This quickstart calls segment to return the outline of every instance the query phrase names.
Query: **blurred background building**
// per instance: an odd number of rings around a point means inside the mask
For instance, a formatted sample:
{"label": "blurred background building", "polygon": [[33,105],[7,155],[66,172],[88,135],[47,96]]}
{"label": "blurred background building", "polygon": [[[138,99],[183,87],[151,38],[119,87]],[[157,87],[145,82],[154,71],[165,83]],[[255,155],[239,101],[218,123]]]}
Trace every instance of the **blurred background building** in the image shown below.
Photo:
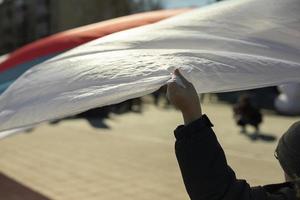
{"label": "blurred background building", "polygon": [[0,0],[0,55],[8,53],[19,47],[38,39],[55,33],[76,27],[130,14],[139,12],[169,8],[192,7],[203,6],[220,0],[144,0],[60,0]]}
{"label": "blurred background building", "polygon": [[115,0],[64,0],[0,0],[0,55],[10,52],[23,45],[43,37],[65,30],[84,25],[97,22],[108,19],[148,10],[160,9],[161,5],[160,1]]}
{"label": "blurred background building", "polygon": [[203,6],[220,0],[144,0],[60,0],[0,0],[0,55],[8,53],[19,47],[38,39],[55,33],[76,27],[130,14],[139,12],[169,8],[190,7]]}

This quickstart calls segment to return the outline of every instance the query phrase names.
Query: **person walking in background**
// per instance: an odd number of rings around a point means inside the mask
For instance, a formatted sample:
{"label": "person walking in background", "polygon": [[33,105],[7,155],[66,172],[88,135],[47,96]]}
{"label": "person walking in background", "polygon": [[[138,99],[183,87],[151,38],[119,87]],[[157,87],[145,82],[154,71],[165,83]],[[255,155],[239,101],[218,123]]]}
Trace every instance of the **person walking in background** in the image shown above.
{"label": "person walking in background", "polygon": [[[177,127],[174,132],[176,138],[175,151],[177,159],[182,175],[185,186],[191,200],[294,200],[299,199],[300,195],[299,183],[300,181],[300,122],[294,123],[281,138],[276,149],[276,157],[279,161],[285,175],[286,182],[278,184],[264,186],[252,187],[244,180],[238,180],[235,175],[234,171],[228,166],[224,152],[212,128],[213,126],[207,116],[202,114],[200,102],[196,91],[193,85],[189,82],[176,69],[175,73],[176,77],[172,82],[168,83],[167,96],[172,104],[180,110],[184,120],[184,124]],[[183,86],[177,83],[176,79],[181,79]]]}
{"label": "person walking in background", "polygon": [[262,115],[259,109],[254,106],[249,95],[245,94],[239,97],[237,104],[234,105],[233,110],[234,114],[234,118],[238,126],[241,126],[242,130],[241,129],[241,133],[246,133],[246,126],[248,125],[252,125],[255,129],[255,135],[258,135],[259,133],[259,126],[262,122]]}

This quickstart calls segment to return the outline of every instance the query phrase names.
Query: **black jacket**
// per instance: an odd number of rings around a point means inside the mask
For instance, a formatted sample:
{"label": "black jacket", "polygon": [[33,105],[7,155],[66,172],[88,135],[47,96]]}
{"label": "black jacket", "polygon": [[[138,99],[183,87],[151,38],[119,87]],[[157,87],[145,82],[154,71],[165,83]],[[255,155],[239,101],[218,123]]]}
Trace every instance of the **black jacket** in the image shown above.
{"label": "black jacket", "polygon": [[264,186],[254,187],[250,187],[248,183],[244,180],[237,180],[234,172],[228,165],[222,148],[218,142],[214,132],[211,127],[213,126],[207,117],[204,114],[202,117],[186,126],[180,126],[174,131],[176,139],[175,149],[177,158],[186,188],[191,200],[296,200],[295,193],[291,183],[286,183]]}

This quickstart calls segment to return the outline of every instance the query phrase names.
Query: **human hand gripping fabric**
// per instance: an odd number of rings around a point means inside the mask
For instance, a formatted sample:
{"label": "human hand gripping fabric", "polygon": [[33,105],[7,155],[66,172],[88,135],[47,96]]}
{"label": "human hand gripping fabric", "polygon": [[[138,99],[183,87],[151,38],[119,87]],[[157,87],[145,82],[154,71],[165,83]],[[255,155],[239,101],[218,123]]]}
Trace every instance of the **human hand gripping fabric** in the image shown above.
{"label": "human hand gripping fabric", "polygon": [[[195,89],[193,85],[183,77],[180,73],[178,69],[177,68],[174,72],[175,78],[174,76],[173,80],[168,83],[167,92],[167,97],[173,105],[181,111],[184,119],[184,124],[186,125],[194,121],[202,116],[201,106],[200,103],[199,98]],[[175,80],[178,79],[180,80]]]}

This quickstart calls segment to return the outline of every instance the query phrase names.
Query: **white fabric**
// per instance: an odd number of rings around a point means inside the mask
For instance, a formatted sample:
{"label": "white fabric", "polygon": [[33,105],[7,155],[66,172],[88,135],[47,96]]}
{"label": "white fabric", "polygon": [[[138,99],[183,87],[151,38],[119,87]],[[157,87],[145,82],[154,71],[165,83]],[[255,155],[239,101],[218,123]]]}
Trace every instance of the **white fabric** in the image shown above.
{"label": "white fabric", "polygon": [[88,43],[34,67],[17,80],[0,98],[0,130],[15,128],[78,113],[91,108],[116,103],[127,99],[144,95],[153,92],[168,81],[171,77],[171,73],[175,68],[179,68],[183,75],[194,84],[198,92],[221,92],[276,85],[295,81],[299,81],[300,69],[300,0],[232,0],[201,8],[179,16],[162,21],[158,23],[121,32]]}
{"label": "white fabric", "polygon": [[298,83],[290,83],[292,84],[288,84],[280,85],[278,88],[281,93],[276,99],[275,102],[275,108],[276,108],[278,112],[285,114],[292,115],[299,115],[300,113],[300,84]]}
{"label": "white fabric", "polygon": [[29,131],[33,128],[31,127],[25,128],[24,126],[24,128],[10,129],[12,130],[2,131],[0,133],[0,139],[4,139],[10,136],[12,136],[17,134],[26,133],[24,132]]}
{"label": "white fabric", "polygon": [[175,83],[183,88],[187,88],[186,87],[183,82],[183,80],[179,77],[181,76],[177,76],[177,75],[173,73],[170,80],[167,81],[167,85],[169,83],[175,82]]}
{"label": "white fabric", "polygon": [[8,56],[8,54],[4,54],[6,55],[1,55],[0,58],[0,64],[6,60]]}

